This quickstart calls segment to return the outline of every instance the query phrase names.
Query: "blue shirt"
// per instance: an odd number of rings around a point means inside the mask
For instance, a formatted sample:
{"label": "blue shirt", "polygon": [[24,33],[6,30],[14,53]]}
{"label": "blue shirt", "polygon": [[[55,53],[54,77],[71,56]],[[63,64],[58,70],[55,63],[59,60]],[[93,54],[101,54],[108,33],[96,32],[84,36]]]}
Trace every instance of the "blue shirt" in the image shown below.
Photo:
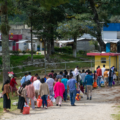
{"label": "blue shirt", "polygon": [[21,80],[21,82],[20,80],[21,85],[25,82],[26,78],[25,75]]}
{"label": "blue shirt", "polygon": [[85,78],[84,83],[85,81],[86,85],[93,85],[93,80],[92,76],[88,74]]}
{"label": "blue shirt", "polygon": [[66,90],[67,88],[67,83],[68,79],[64,78],[60,81],[64,84],[65,88]]}
{"label": "blue shirt", "polygon": [[76,85],[74,85],[78,82],[76,80],[72,78],[73,79],[69,79],[67,82],[67,86],[69,86],[69,90],[71,91],[76,90]]}
{"label": "blue shirt", "polygon": [[46,82],[46,78],[44,78],[45,83]]}

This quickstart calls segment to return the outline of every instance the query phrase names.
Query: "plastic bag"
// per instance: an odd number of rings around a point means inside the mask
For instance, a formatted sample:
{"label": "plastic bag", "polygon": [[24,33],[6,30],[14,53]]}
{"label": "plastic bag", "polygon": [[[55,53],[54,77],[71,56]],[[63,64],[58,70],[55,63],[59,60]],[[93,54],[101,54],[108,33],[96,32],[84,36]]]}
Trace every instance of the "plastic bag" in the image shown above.
{"label": "plastic bag", "polygon": [[82,91],[80,89],[80,96],[83,97],[84,95]]}
{"label": "plastic bag", "polygon": [[54,103],[56,102],[54,101],[56,101],[54,97],[50,96],[51,101]]}
{"label": "plastic bag", "polygon": [[93,88],[96,88],[97,86],[97,82],[94,82],[93,84]]}
{"label": "plastic bag", "polygon": [[27,106],[26,102],[23,109],[23,114],[29,114],[30,112],[30,108],[28,104]]}
{"label": "plastic bag", "polygon": [[53,103],[49,98],[48,96],[47,105],[48,107],[53,106]]}
{"label": "plastic bag", "polygon": [[40,98],[38,99],[37,100],[37,107],[41,107],[42,105],[42,99]]}

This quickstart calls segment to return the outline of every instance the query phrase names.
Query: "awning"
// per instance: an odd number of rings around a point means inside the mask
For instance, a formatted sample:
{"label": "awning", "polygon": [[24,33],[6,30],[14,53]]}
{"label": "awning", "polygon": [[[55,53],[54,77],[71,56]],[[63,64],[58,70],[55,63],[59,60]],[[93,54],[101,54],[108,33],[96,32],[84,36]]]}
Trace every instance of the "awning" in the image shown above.
{"label": "awning", "polygon": [[29,40],[21,40],[17,42],[15,43],[24,43],[28,41]]}

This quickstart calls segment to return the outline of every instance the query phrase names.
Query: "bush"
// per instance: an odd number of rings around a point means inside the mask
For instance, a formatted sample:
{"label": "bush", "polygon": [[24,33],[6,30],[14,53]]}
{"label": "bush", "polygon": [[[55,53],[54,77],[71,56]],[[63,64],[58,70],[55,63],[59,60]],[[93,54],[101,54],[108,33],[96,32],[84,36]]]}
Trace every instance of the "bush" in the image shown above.
{"label": "bush", "polygon": [[55,52],[60,52],[65,53],[72,54],[72,48],[67,46],[66,47],[62,47],[62,48],[57,47],[53,48],[55,49]]}
{"label": "bush", "polygon": [[26,52],[26,51],[22,51],[22,52],[25,56]]}
{"label": "bush", "polygon": [[19,55],[20,52],[18,51],[9,51],[14,55]]}
{"label": "bush", "polygon": [[87,51],[80,50],[79,49],[78,54],[86,55]]}

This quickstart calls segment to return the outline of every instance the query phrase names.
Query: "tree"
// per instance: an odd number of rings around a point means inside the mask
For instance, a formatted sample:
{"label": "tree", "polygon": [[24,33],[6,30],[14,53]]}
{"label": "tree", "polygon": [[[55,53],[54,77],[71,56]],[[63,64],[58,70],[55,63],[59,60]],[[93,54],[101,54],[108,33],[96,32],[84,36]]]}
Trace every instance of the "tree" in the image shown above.
{"label": "tree", "polygon": [[94,24],[91,23],[93,22],[87,21],[85,23],[85,20],[89,18],[90,15],[89,14],[85,14],[81,15],[79,14],[75,16],[76,17],[72,19],[66,22],[66,21],[62,23],[59,24],[59,28],[57,30],[60,34],[62,36],[68,39],[71,37],[74,39],[73,46],[73,56],[76,57],[77,50],[76,46],[77,42],[77,38],[80,37],[85,33],[86,33],[91,29],[93,29],[89,27]]}

